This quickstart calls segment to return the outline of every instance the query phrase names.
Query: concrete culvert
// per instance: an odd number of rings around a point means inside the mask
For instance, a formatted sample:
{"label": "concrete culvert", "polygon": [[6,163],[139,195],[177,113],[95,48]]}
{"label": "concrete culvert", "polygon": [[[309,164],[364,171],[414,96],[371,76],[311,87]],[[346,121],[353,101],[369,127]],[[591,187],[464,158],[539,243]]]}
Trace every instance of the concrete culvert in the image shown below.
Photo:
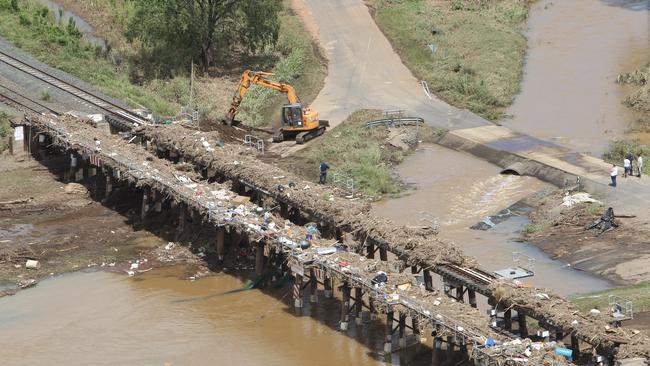
{"label": "concrete culvert", "polygon": [[516,162],[516,163],[510,165],[501,171],[500,174],[507,175],[518,175],[522,176],[524,175],[528,175],[527,173],[529,169],[528,168],[524,163],[520,162]]}

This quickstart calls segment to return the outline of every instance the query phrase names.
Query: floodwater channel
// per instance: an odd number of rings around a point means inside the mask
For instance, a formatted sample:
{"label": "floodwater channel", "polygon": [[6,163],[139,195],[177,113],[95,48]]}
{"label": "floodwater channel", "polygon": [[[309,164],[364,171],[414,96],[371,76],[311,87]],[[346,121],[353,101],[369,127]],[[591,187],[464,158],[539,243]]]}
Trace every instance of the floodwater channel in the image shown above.
{"label": "floodwater channel", "polygon": [[537,286],[549,288],[563,295],[601,290],[613,286],[610,282],[572,269],[565,263],[553,259],[533,245],[520,242],[519,237],[524,225],[529,222],[525,207],[517,207],[506,211],[502,222],[487,230],[476,230],[469,228],[489,216],[496,222],[500,220],[495,216],[524,198],[551,186],[535,178],[510,175],[501,175],[498,167],[467,154],[435,145],[425,145],[398,167],[398,174],[417,188],[409,194],[399,198],[378,203],[372,208],[375,214],[387,217],[400,224],[407,225],[427,225],[436,221],[440,228],[439,237],[450,240],[463,249],[465,253],[478,259],[481,265],[488,270],[498,270],[517,265],[531,269],[536,275],[524,280]]}
{"label": "floodwater channel", "polygon": [[504,125],[539,138],[550,139],[581,152],[589,152],[599,157],[610,140],[622,136],[636,119],[635,114],[621,103],[632,89],[615,83],[618,74],[636,70],[650,61],[650,2],[646,0],[542,0],[533,4],[527,30],[528,48],[521,91],[508,113],[513,117],[501,121]]}

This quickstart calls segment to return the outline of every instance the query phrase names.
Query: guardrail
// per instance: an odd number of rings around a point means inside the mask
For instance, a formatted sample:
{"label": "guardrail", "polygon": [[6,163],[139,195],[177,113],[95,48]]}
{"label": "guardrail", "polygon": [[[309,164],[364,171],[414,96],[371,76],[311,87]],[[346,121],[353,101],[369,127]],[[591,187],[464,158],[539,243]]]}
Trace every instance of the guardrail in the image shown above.
{"label": "guardrail", "polygon": [[407,125],[413,125],[418,126],[424,124],[424,120],[419,117],[399,117],[395,118],[386,118],[375,120],[370,121],[365,124],[366,128],[371,128],[379,126],[391,127],[395,127]]}

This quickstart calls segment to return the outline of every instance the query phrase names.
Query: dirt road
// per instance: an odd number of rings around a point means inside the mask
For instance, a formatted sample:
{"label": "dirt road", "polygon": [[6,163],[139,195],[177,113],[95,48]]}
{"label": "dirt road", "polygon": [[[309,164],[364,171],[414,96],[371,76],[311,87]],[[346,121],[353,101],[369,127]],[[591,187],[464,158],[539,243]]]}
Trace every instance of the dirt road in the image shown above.
{"label": "dirt road", "polygon": [[377,26],[361,0],[301,0],[294,3],[303,3],[305,10],[303,16],[310,29],[317,29],[319,39],[326,52],[329,62],[329,68],[324,87],[313,104],[323,117],[329,119],[332,127],[343,121],[351,112],[363,108],[390,109],[404,109],[410,114],[420,116],[432,125],[453,129],[485,125],[489,122],[469,112],[460,110],[451,106],[432,95],[428,96],[419,82],[406,67]]}

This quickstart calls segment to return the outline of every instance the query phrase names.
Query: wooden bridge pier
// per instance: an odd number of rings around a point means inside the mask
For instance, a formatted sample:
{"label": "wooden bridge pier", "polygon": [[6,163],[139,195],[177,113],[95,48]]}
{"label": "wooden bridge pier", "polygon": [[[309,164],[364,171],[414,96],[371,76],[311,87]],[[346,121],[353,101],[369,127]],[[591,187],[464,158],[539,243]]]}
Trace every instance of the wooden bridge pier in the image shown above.
{"label": "wooden bridge pier", "polygon": [[343,282],[341,287],[343,299],[341,305],[341,311],[340,330],[345,331],[348,329],[349,322],[350,304],[350,295],[351,290],[348,281]]}

